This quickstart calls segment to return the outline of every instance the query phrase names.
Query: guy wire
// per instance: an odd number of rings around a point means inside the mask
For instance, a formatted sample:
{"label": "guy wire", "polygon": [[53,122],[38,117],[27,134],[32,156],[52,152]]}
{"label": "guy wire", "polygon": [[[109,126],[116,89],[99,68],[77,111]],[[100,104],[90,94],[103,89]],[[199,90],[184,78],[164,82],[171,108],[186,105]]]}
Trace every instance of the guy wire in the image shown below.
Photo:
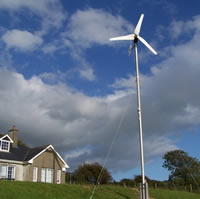
{"label": "guy wire", "polygon": [[100,180],[101,181],[104,169],[107,162],[107,160],[109,156],[114,143],[118,134],[122,123],[124,119],[125,115],[126,114],[128,109],[126,108],[121,116],[119,123],[117,127],[113,138],[111,144],[104,160],[104,162],[100,172],[97,180],[95,186],[94,186],[91,194],[90,199],[93,199],[93,196],[96,190],[100,184]]}

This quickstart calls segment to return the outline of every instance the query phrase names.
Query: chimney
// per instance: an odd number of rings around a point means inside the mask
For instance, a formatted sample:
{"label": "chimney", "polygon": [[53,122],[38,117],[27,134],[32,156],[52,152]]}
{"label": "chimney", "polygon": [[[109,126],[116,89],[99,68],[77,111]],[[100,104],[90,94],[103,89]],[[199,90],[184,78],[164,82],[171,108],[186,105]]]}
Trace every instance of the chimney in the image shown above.
{"label": "chimney", "polygon": [[13,125],[11,129],[10,129],[8,133],[9,137],[13,140],[14,143],[11,145],[16,148],[18,147],[18,132],[19,132],[15,125]]}

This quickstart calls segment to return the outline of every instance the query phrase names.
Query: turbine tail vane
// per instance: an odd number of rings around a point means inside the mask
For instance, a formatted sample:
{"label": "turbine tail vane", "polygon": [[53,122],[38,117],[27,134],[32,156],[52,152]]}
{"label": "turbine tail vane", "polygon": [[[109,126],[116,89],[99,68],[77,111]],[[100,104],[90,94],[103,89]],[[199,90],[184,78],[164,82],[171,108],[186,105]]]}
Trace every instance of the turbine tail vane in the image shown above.
{"label": "turbine tail vane", "polygon": [[128,54],[130,57],[133,47],[133,45],[130,45],[128,50]]}
{"label": "turbine tail vane", "polygon": [[153,54],[157,55],[157,52],[145,41],[142,37],[138,36],[137,38],[150,50]]}
{"label": "turbine tail vane", "polygon": [[136,26],[134,33],[135,34],[138,36],[140,32],[141,27],[144,16],[144,14],[141,14],[140,18]]}

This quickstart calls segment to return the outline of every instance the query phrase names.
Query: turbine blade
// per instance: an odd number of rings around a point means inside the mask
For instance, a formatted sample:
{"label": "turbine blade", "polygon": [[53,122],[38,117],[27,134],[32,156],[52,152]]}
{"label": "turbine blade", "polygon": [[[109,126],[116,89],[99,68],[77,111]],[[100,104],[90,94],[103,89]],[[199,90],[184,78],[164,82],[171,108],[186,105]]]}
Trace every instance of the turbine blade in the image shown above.
{"label": "turbine blade", "polygon": [[118,37],[110,38],[110,41],[119,40],[134,40],[135,36],[135,34],[129,34],[131,35],[127,35]]}
{"label": "turbine blade", "polygon": [[141,14],[140,18],[137,24],[135,29],[134,34],[139,35],[142,23],[144,16],[144,14]]}
{"label": "turbine blade", "polygon": [[157,52],[145,41],[142,37],[138,36],[138,39],[150,50],[153,54],[157,55]]}

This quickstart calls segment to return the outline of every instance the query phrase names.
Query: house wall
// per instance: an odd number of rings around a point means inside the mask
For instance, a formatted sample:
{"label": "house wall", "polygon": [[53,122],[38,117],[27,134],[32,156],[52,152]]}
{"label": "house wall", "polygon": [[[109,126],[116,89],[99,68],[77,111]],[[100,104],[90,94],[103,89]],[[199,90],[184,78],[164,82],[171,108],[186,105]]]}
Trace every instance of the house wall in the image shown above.
{"label": "house wall", "polygon": [[23,177],[24,179],[23,172],[23,165],[15,165],[15,180],[19,181],[23,181],[24,180]]}
{"label": "house wall", "polygon": [[30,176],[33,171],[31,169],[31,165],[25,165],[23,169],[23,180],[26,181],[33,181],[30,177]]}
{"label": "house wall", "polygon": [[62,169],[64,166],[63,162],[61,161],[55,153],[55,152],[50,149],[43,153],[35,159],[34,160],[32,165],[28,165],[24,167],[24,175],[26,176],[25,179],[27,181],[33,181],[33,168],[36,167],[38,168],[38,172],[37,181],[40,182],[41,182],[41,169],[44,168],[49,168],[54,170],[53,175],[53,183],[57,183],[57,170],[61,170],[61,184],[64,184],[65,182],[65,172],[62,171]]}
{"label": "house wall", "polygon": [[14,166],[15,168],[15,180],[19,181],[23,181],[24,180],[24,176],[23,173],[24,175],[23,168],[24,170],[23,165],[11,163],[2,162],[1,164],[0,162],[0,165],[7,166]]}

